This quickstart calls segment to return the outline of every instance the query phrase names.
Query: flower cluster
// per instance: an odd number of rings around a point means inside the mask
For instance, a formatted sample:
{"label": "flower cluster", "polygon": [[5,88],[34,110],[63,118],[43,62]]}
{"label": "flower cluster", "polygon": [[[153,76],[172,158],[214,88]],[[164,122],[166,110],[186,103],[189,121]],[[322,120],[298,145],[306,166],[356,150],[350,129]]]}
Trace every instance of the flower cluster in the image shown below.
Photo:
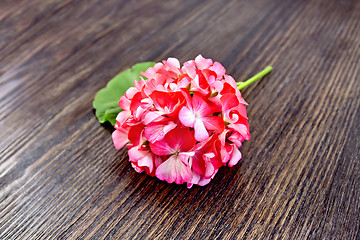
{"label": "flower cluster", "polygon": [[241,156],[239,149],[243,141],[250,138],[245,105],[247,104],[242,97],[235,81],[231,76],[225,74],[225,68],[218,62],[214,62],[199,55],[193,60],[185,62],[182,67],[176,58],[169,58],[141,73],[148,80],[135,81],[135,86],[128,89],[120,99],[119,106],[124,110],[118,114],[114,131],[112,136],[115,147],[120,150],[127,143],[129,159],[134,169],[138,172],[145,172],[169,183],[174,182],[178,184],[186,183],[189,188],[194,184],[203,186],[210,182],[220,167],[224,165],[233,166],[240,160]]}

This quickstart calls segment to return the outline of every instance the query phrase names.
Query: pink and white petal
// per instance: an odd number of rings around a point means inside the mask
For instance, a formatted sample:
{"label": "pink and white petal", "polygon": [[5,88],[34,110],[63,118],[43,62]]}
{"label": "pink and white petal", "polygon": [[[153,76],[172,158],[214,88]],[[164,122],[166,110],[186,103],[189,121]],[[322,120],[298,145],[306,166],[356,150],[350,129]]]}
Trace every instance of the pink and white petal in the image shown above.
{"label": "pink and white petal", "polygon": [[195,58],[195,62],[198,69],[201,70],[209,68],[213,63],[211,59],[206,59],[200,54]]}
{"label": "pink and white petal", "polygon": [[243,124],[230,124],[227,126],[231,129],[235,130],[236,132],[240,134],[241,134],[245,139],[248,134],[248,128]]}
{"label": "pink and white petal", "polygon": [[140,106],[133,112],[134,119],[138,121],[141,121],[142,117],[143,116],[145,111],[147,110],[145,109]]}
{"label": "pink and white petal", "polygon": [[166,88],[168,88],[172,91],[180,90],[177,84],[173,82],[171,83],[167,83],[168,87]]}
{"label": "pink and white petal", "polygon": [[237,91],[236,94],[238,99],[240,103],[241,104],[245,105],[249,105],[242,97],[240,91]]}
{"label": "pink and white petal", "polygon": [[178,88],[185,88],[190,84],[191,80],[189,77],[184,77],[180,79],[177,84]]}
{"label": "pink and white petal", "polygon": [[134,168],[136,172],[141,173],[145,170],[141,168],[136,165],[137,164],[131,163],[132,167]]}
{"label": "pink and white petal", "polygon": [[192,79],[190,88],[190,92],[191,91],[195,92],[202,89],[200,87],[199,84],[199,77],[196,73],[196,76],[193,78]]}
{"label": "pink and white petal", "polygon": [[139,73],[147,79],[150,79],[151,78],[156,74],[156,70],[152,67],[149,67],[145,72],[141,72]]}
{"label": "pink and white petal", "polygon": [[242,146],[242,142],[245,140],[244,136],[243,136],[237,132],[233,132],[229,137],[228,140],[229,140],[235,144],[238,148]]}
{"label": "pink and white petal", "polygon": [[[208,182],[209,184],[212,178],[203,178],[205,177],[201,178],[199,182],[198,181],[197,185],[202,186],[204,186],[208,184]],[[214,176],[216,174],[215,172]]]}
{"label": "pink and white petal", "polygon": [[247,137],[246,135],[245,140],[249,140],[251,137],[250,133],[248,131]]}
{"label": "pink and white petal", "polygon": [[157,141],[153,143],[150,142],[150,147],[152,151],[155,155],[165,156],[166,155],[173,154],[177,152],[189,152],[195,145],[196,141],[192,133],[189,128],[184,128],[176,127],[167,133],[163,139],[159,141]]}
{"label": "pink and white petal", "polygon": [[192,177],[192,173],[190,167],[189,167],[184,164],[178,159],[176,162],[176,176],[175,183],[177,184],[181,184],[185,183],[189,181],[191,181]]}
{"label": "pink and white petal", "polygon": [[150,67],[144,72],[139,73],[149,79],[150,78],[152,78],[156,73],[156,72],[155,68],[151,67]]}
{"label": "pink and white petal", "polygon": [[203,153],[203,157],[208,161],[212,161],[210,160],[216,156],[214,152],[208,152],[204,154]]}
{"label": "pink and white petal", "polygon": [[131,99],[133,98],[135,94],[139,92],[135,87],[131,87],[129,88],[128,88],[124,95],[126,98]]}
{"label": "pink and white petal", "polygon": [[152,156],[152,154],[148,152],[144,157],[138,160],[138,166],[142,167],[146,167],[148,168],[150,173],[153,172],[154,168],[153,154]]}
{"label": "pink and white petal", "polygon": [[177,175],[176,168],[176,163],[177,159],[176,156],[172,156],[169,158],[157,167],[155,174],[155,176],[161,180],[166,181],[169,183],[173,183],[176,179]]}
{"label": "pink and white petal", "polygon": [[179,119],[181,123],[185,126],[189,127],[193,127],[195,122],[195,116],[193,112],[191,110],[184,106],[185,107],[182,107],[179,113]]}
{"label": "pink and white petal", "polygon": [[144,125],[146,125],[150,124],[150,123],[155,121],[155,122],[160,120],[161,118],[162,120],[162,113],[159,111],[150,111],[146,113],[145,113],[142,118],[142,121]]}
{"label": "pink and white petal", "polygon": [[174,122],[170,121],[166,123],[161,122],[159,123],[151,123],[145,127],[145,137],[149,142],[153,143],[156,141],[162,140],[166,134],[177,126]]}
{"label": "pink and white petal", "polygon": [[[144,109],[145,108],[147,108],[148,105],[153,105],[153,101],[149,98],[145,98],[141,100],[142,106]],[[145,107],[144,107],[143,106],[147,106]]]}
{"label": "pink and white petal", "polygon": [[159,62],[155,64],[154,68],[157,72],[158,71],[164,67],[163,63]]}
{"label": "pink and white petal", "polygon": [[184,73],[186,73],[191,79],[195,78],[196,74],[195,62],[194,64],[194,62],[185,62],[183,65],[182,69]]}
{"label": "pink and white petal", "polygon": [[149,98],[145,98],[141,100],[140,105],[141,108],[145,110],[143,111],[148,111],[155,110],[154,106],[153,105],[152,100]]}
{"label": "pink and white petal", "polygon": [[228,166],[232,167],[233,166],[237,164],[241,158],[242,157],[241,153],[238,148],[234,145],[232,145],[233,147],[232,155],[228,163]]}
{"label": "pink and white petal", "polygon": [[226,70],[219,62],[214,62],[212,66],[209,68],[210,70],[215,72],[216,73],[218,78],[223,78],[221,77],[225,74]]}
{"label": "pink and white petal", "polygon": [[156,89],[158,85],[159,84],[157,84],[155,79],[151,79],[147,80],[145,85],[142,91],[143,94],[147,96],[150,96]]}
{"label": "pink and white petal", "polygon": [[121,96],[119,101],[118,104],[121,109],[126,110],[130,110],[131,100],[130,100],[124,96]]}
{"label": "pink and white petal", "polygon": [[146,126],[144,135],[147,140],[152,143],[163,139],[165,135],[163,131],[164,126],[160,124],[153,124]]}
{"label": "pink and white petal", "polygon": [[182,106],[186,103],[186,99],[182,91],[173,91],[169,92],[159,91],[154,91],[150,96],[153,101],[156,108],[160,111],[162,111],[170,116],[169,114],[175,114],[177,115]]}
{"label": "pink and white petal", "polygon": [[215,170],[214,166],[209,162],[207,161],[205,161],[205,172],[204,176],[205,178],[209,178],[214,174]]}
{"label": "pink and white petal", "polygon": [[221,146],[220,155],[221,153],[221,161],[224,163],[228,162],[230,159],[231,158],[230,153],[229,153],[227,148],[225,147],[227,146]]}
{"label": "pink and white petal", "polygon": [[208,139],[209,137],[209,135],[206,129],[204,124],[201,119],[196,119],[194,126],[195,132],[195,139],[198,141],[203,141]]}
{"label": "pink and white petal", "polygon": [[131,111],[122,111],[117,115],[116,120],[119,124],[119,126],[121,126],[127,121],[130,116],[131,118]]}
{"label": "pink and white petal", "polygon": [[145,81],[140,75],[140,79],[142,80],[138,81],[135,80],[134,83],[135,88],[139,91],[141,91],[143,86],[145,85]]}
{"label": "pink and white petal", "polygon": [[222,81],[215,81],[215,82],[210,85],[210,86],[212,90],[212,92],[217,92],[219,93],[223,90],[224,84]]}
{"label": "pink and white petal", "polygon": [[112,138],[114,145],[116,149],[120,149],[129,141],[128,136],[129,128],[123,129],[125,128],[119,128],[121,129],[116,129],[112,134]]}
{"label": "pink and white petal", "polygon": [[220,141],[222,146],[225,146],[226,140],[226,135],[229,131],[230,130],[226,129],[219,135],[219,139]]}
{"label": "pink and white petal", "polygon": [[197,74],[195,78],[194,77],[192,81],[191,82],[190,87],[190,91],[202,93],[204,95],[205,95],[209,94],[210,90],[209,91],[209,87],[202,88],[200,83],[200,80],[198,74]]}
{"label": "pink and white petal", "polygon": [[179,158],[185,165],[189,166],[189,158],[195,155],[195,152],[180,152],[178,156]]}
{"label": "pink and white petal", "polygon": [[[148,164],[145,164],[151,160],[150,166],[153,165],[152,156],[151,152],[147,151],[149,150],[144,151],[139,149],[140,146],[135,146],[128,150],[129,161],[132,162],[137,163],[138,166],[148,166]],[[139,164],[139,161],[143,161],[142,164]]]}
{"label": "pink and white petal", "polygon": [[234,89],[238,89],[237,86],[237,84],[233,77],[229,75],[224,75],[224,78],[225,82],[229,83]]}
{"label": "pink and white petal", "polygon": [[224,120],[230,123],[237,123],[235,122],[239,121],[240,117],[239,113],[235,110],[230,110],[232,109],[225,111],[223,113]]}
{"label": "pink and white petal", "polygon": [[169,57],[166,62],[166,66],[167,65],[170,67],[179,69],[180,68],[180,64],[179,60],[175,58]]}
{"label": "pink and white petal", "polygon": [[187,187],[188,188],[190,189],[195,183],[197,185],[199,182],[201,178],[201,176],[197,173],[193,171],[192,172],[192,178],[189,182],[188,180]]}
{"label": "pink and white petal", "polygon": [[216,79],[215,76],[211,75],[211,77],[210,75],[208,81],[209,85],[210,85],[214,83],[215,83]]}

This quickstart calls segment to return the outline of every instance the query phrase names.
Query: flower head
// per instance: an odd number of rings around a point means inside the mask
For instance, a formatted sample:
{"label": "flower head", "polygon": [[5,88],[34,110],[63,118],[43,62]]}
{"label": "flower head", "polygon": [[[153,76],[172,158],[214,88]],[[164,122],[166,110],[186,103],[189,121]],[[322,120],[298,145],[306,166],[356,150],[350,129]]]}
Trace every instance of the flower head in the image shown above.
{"label": "flower head", "polygon": [[235,81],[231,76],[225,74],[225,69],[221,64],[210,59],[206,59],[199,55],[193,60],[185,62],[182,67],[176,58],[170,58],[149,68],[141,74],[148,80],[135,81],[135,86],[128,89],[120,99],[119,106],[124,110],[118,114],[114,131],[112,136],[115,147],[120,150],[127,143],[130,162],[136,171],[143,172],[170,183],[174,182],[178,184],[187,183],[188,188],[194,184],[202,186],[210,182],[220,167],[224,165],[233,166],[241,159],[239,148],[244,140],[249,140],[250,136],[245,105],[247,104],[242,97]]}

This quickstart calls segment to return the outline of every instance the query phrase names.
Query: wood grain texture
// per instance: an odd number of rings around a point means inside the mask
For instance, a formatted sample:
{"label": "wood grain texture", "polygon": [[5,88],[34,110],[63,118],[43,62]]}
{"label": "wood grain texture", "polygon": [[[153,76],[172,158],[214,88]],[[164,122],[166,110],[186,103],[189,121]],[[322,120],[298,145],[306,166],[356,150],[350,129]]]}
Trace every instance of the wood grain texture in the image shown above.
{"label": "wood grain texture", "polygon": [[[0,3],[0,239],[244,239],[360,239],[360,1],[353,0],[303,1],[255,1],[189,0],[166,1],[34,0],[5,0]],[[213,181],[206,186],[189,189],[184,186],[169,184],[143,174],[137,174],[131,167],[125,150],[115,151],[111,139],[111,128],[98,124],[91,105],[95,93],[119,72],[140,61],[159,61],[173,55],[183,61],[194,58],[199,53],[222,63],[233,77],[241,82],[268,65],[274,66],[273,72],[263,80],[243,90],[243,96],[249,102],[248,113],[252,137],[241,149],[243,158],[235,167],[222,167]]]}

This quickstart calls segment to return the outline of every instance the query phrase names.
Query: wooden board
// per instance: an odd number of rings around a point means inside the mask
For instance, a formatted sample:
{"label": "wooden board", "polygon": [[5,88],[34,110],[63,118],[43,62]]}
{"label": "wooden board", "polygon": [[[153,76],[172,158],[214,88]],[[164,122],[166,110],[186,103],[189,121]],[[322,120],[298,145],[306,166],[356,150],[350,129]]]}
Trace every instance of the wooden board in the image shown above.
{"label": "wooden board", "polygon": [[[353,0],[305,1],[255,1],[189,0],[166,1],[34,0],[0,1],[0,239],[279,239],[360,239],[360,1]],[[92,106],[93,96],[116,74],[138,62],[147,61],[159,61],[171,56],[179,58],[183,62],[196,57],[199,53],[222,63],[236,80],[243,81],[268,65],[274,66],[273,72],[262,80],[241,91],[249,105],[247,109],[252,137],[240,148],[243,156],[239,164],[231,168],[222,167],[210,185],[188,189],[184,186],[170,184],[133,171],[125,150],[116,151],[111,140],[111,128],[98,124]]]}

